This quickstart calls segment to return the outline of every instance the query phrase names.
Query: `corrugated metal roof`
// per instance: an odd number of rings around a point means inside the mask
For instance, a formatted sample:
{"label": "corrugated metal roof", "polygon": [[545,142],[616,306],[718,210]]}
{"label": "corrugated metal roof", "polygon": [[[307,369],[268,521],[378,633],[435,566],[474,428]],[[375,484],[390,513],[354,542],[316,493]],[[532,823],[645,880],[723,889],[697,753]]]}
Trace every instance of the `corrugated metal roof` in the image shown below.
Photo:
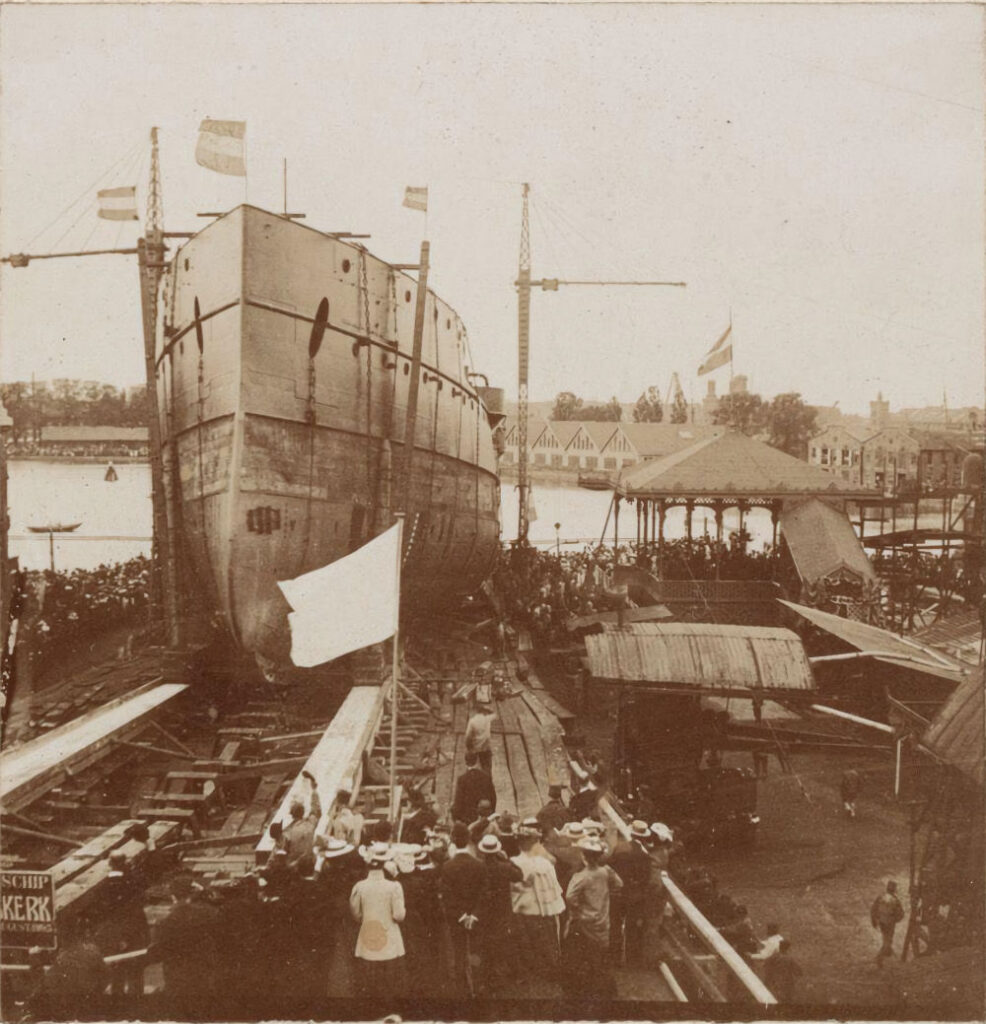
{"label": "corrugated metal roof", "polygon": [[984,670],[980,667],[973,675],[962,681],[939,712],[923,737],[922,743],[940,759],[970,777],[981,787],[984,783],[984,731],[984,712]]}
{"label": "corrugated metal roof", "polygon": [[790,550],[799,574],[804,582],[813,584],[844,568],[869,581],[877,583],[877,577],[850,522],[844,513],[821,500],[812,498],[793,507],[785,508],[780,516],[780,528]]}
{"label": "corrugated metal roof", "polygon": [[767,497],[783,498],[804,495],[828,495],[833,497],[872,496],[876,492],[834,477],[829,473],[736,431],[729,431],[721,435],[697,441],[693,446],[658,459],[644,462],[625,475],[620,488],[622,494],[632,497],[682,497],[686,496]]}
{"label": "corrugated metal roof", "polygon": [[814,687],[809,663],[799,638],[789,630],[776,628],[687,623],[637,623],[618,627],[606,627],[603,633],[586,636],[585,640],[591,675],[602,679],[722,689],[757,688],[780,690],[808,690]]}
{"label": "corrugated metal roof", "polygon": [[961,667],[958,662],[911,639],[906,639],[881,628],[787,601],[781,599],[780,603],[793,610],[819,628],[828,632],[858,650],[891,655],[875,659],[901,667],[924,672],[957,682],[962,678]]}

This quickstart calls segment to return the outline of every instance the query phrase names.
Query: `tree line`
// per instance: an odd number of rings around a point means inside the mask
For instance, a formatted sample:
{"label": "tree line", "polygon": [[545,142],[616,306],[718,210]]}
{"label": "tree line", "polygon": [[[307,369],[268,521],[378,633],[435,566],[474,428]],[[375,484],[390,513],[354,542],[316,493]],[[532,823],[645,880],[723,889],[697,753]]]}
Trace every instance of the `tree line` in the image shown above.
{"label": "tree line", "polygon": [[12,440],[39,440],[42,427],[52,425],[76,425],[133,427],[146,425],[149,419],[146,386],[124,389],[102,382],[59,379],[48,382],[18,381],[0,384],[0,397],[12,422]]}
{"label": "tree line", "polygon": [[[806,459],[809,438],[816,432],[816,414],[814,409],[804,403],[799,392],[782,393],[767,401],[758,394],[740,391],[722,396],[712,414],[713,424],[727,426],[763,440],[770,445],[798,458]],[[566,391],[557,394],[550,419],[557,420],[621,421],[623,414],[622,404],[614,397],[604,404],[588,404],[573,392]],[[633,409],[633,422],[664,422],[665,411],[657,386],[649,386],[640,395]],[[687,423],[690,411],[682,393],[678,391],[668,411],[668,422],[673,423]]]}

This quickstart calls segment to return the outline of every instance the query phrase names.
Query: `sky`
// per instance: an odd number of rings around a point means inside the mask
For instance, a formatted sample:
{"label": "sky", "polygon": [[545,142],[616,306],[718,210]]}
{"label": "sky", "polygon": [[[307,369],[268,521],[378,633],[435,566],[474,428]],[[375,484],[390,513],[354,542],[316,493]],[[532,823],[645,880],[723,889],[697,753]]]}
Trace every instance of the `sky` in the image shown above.
{"label": "sky", "polygon": [[[96,189],[137,183],[139,204],[146,202],[149,127],[160,127],[165,229],[194,231],[206,223],[195,214],[250,203],[282,210],[282,158],[288,161],[288,204],[316,228],[370,233],[370,251],[393,262],[415,262],[424,230],[431,240],[431,285],[466,321],[475,366],[514,397],[517,378],[516,280],[523,182],[530,182],[534,278],[686,281],[687,287],[563,287],[531,297],[531,398],[546,400],[560,391],[632,401],[648,384],[665,389],[676,371],[689,398],[700,400],[710,379],[724,391],[729,370],[697,378],[700,359],[731,321],[735,371],[764,396],[794,390],[811,402],[862,413],[879,390],[895,407],[982,404],[984,387],[984,223],[983,8],[972,5],[820,4],[252,5],[119,5],[95,6],[5,5],[0,12],[0,251],[36,253],[132,245],[141,225],[98,221],[94,211]],[[0,269],[0,371],[5,379],[76,377],[129,385],[144,379],[135,257],[111,255]],[[197,128],[204,117],[247,121],[248,180],[218,175],[193,163]],[[430,188],[428,219],[400,205],[407,185]]]}

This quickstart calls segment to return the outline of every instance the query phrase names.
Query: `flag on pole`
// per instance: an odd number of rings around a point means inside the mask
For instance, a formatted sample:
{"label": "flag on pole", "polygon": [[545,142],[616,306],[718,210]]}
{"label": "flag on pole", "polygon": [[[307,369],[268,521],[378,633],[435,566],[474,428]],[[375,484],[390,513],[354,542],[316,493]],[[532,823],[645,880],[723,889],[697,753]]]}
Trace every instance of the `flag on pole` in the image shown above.
{"label": "flag on pole", "polygon": [[246,123],[241,121],[225,121],[206,119],[201,122],[195,158],[199,165],[222,174],[237,176],[246,176],[245,145],[245,137]]}
{"label": "flag on pole", "polygon": [[344,558],[293,579],[277,583],[293,610],[288,616],[292,640],[291,657],[294,665],[306,667],[323,664],[343,655],[389,638],[396,632],[399,612],[400,540],[399,523]]}
{"label": "flag on pole", "polygon": [[731,322],[725,331],[706,355],[697,371],[698,375],[703,375],[712,371],[732,360],[732,348],[731,341],[727,342],[731,333]]}
{"label": "flag on pole", "polygon": [[411,209],[427,212],[428,198],[428,187],[406,187],[404,200],[402,205]]}
{"label": "flag on pole", "polygon": [[112,220],[138,220],[138,214],[136,204],[136,186],[128,186],[101,190],[97,192],[98,208],[97,214],[100,218]]}

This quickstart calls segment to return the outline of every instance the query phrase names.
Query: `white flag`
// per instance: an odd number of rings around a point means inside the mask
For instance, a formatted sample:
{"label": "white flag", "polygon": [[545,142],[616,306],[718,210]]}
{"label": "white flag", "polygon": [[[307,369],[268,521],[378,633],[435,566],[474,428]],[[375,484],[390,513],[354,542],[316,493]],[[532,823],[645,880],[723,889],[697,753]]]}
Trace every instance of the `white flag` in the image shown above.
{"label": "white flag", "polygon": [[428,196],[428,187],[406,187],[405,192],[405,197],[402,205],[406,207],[424,212],[427,212]]}
{"label": "white flag", "polygon": [[348,556],[291,580],[277,583],[294,611],[288,615],[292,640],[291,659],[296,666],[306,667],[323,664],[350,652],[383,641],[394,634],[398,626],[400,577],[401,527],[398,523]]}
{"label": "white flag", "polygon": [[136,204],[136,186],[128,186],[101,190],[97,192],[98,208],[97,214],[99,218],[114,220],[137,220],[138,216]]}
{"label": "white flag", "polygon": [[246,176],[245,149],[245,137],[246,123],[241,121],[223,121],[206,119],[201,122],[195,157],[197,164],[219,173],[236,176]]}

